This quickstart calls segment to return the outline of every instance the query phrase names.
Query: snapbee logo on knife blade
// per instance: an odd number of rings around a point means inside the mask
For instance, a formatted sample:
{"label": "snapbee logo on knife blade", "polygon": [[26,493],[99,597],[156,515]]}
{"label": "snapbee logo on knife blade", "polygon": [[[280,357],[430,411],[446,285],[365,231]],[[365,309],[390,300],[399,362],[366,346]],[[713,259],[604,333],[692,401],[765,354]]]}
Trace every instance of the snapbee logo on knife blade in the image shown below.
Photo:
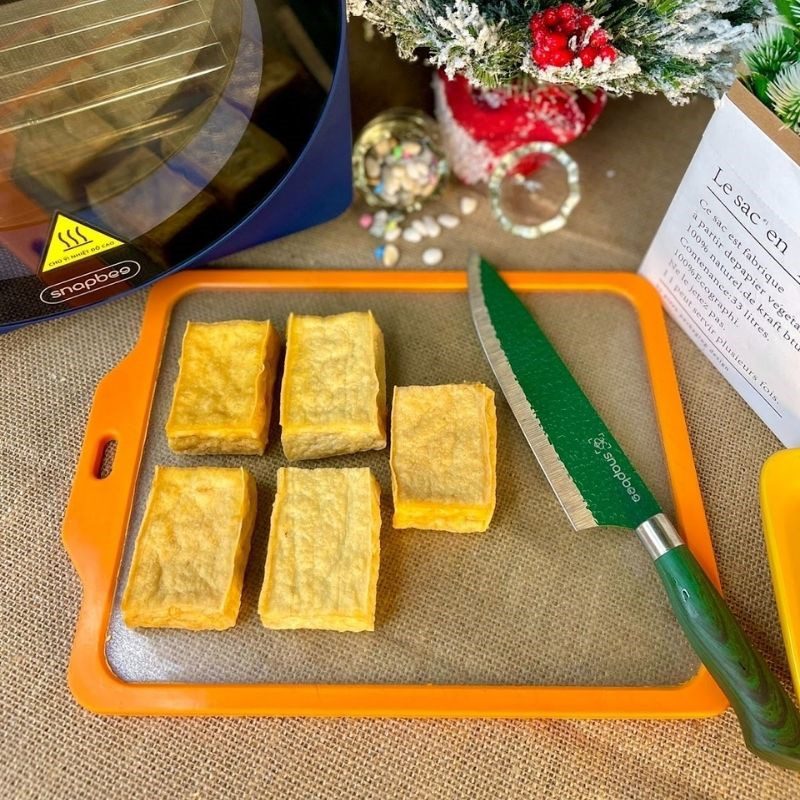
{"label": "snapbee logo on knife blade", "polygon": [[615,479],[619,480],[622,485],[625,489],[633,502],[638,503],[641,499],[629,476],[622,469],[613,453],[613,446],[605,439],[605,435],[602,431],[597,436],[593,437],[588,440],[594,450],[595,454],[599,455],[608,465]]}
{"label": "snapbee logo on knife blade", "polygon": [[140,272],[141,266],[137,261],[125,260],[93,271],[46,287],[40,292],[40,299],[46,304],[56,304],[83,296],[134,277]]}

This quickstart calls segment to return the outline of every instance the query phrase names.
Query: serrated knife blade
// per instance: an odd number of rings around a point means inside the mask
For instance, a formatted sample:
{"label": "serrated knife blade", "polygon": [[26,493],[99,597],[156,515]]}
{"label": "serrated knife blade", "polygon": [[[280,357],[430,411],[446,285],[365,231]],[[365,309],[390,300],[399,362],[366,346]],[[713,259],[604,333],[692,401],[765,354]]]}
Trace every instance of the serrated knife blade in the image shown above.
{"label": "serrated knife blade", "polygon": [[469,265],[469,297],[475,326],[484,351],[514,415],[568,518],[577,531],[603,524],[634,528],[662,511],[658,503],[526,307],[489,264],[477,257]]}

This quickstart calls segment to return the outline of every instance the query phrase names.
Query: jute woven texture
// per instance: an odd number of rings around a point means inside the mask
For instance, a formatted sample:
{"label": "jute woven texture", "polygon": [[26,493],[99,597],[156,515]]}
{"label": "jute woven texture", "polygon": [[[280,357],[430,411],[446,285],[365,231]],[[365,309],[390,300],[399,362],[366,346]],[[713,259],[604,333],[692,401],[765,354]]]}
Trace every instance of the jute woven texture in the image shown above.
{"label": "jute woven texture", "polygon": [[[81,591],[59,541],[59,528],[95,384],[135,342],[145,297],[144,293],[92,311],[0,337],[0,797],[6,798],[329,798],[570,798],[787,800],[800,797],[800,778],[758,761],[744,749],[733,712],[712,720],[669,722],[615,721],[494,721],[199,719],[127,719],[94,717],[75,705],[63,680]],[[482,211],[445,243],[448,266],[460,266],[468,242],[505,267],[636,269],[709,117],[710,105],[701,103],[677,111],[654,99],[614,102],[591,136],[571,149],[582,165],[585,197],[565,231],[530,245],[501,233]],[[671,325],[672,343],[696,460],[727,599],[750,636],[788,686],[788,673],[774,604],[759,517],[757,479],[761,463],[780,445],[678,329]],[[332,223],[231,259],[231,263],[259,266],[371,266],[371,239],[355,225],[355,211]],[[383,45],[364,47],[357,40],[354,55],[356,121],[392,102],[420,102],[420,70],[395,67]],[[409,248],[402,265],[415,267],[419,253]]]}

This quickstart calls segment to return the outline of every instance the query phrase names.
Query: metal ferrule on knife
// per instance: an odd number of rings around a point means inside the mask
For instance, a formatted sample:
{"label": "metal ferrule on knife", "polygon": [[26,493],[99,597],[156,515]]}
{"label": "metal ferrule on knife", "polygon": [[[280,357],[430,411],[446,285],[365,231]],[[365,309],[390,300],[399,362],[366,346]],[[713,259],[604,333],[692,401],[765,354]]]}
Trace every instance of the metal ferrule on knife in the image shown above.
{"label": "metal ferrule on knife", "polygon": [[684,544],[680,535],[667,516],[662,513],[658,513],[636,527],[635,532],[648,553],[653,560],[658,559],[670,550]]}

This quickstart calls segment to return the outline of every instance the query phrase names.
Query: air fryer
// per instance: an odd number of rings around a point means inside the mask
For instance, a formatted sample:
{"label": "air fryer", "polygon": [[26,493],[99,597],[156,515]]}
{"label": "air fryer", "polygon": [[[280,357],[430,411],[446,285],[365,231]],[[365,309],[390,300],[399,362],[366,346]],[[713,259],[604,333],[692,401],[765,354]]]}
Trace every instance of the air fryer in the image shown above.
{"label": "air fryer", "polygon": [[325,221],[345,210],[351,199],[350,153],[351,143],[343,2],[323,0],[71,0],[54,9],[51,0],[23,0],[0,5],[0,330],[78,310],[147,284],[168,273]]}

